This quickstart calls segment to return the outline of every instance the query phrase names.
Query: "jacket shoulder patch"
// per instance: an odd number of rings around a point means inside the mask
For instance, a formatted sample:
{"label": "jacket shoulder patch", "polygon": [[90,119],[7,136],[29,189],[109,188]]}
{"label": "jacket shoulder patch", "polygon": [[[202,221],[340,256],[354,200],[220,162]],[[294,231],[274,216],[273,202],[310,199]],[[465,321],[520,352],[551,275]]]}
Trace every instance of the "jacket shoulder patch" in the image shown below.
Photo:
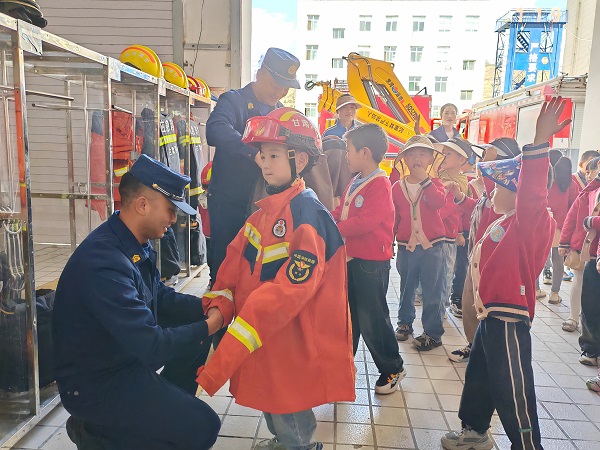
{"label": "jacket shoulder patch", "polygon": [[297,250],[292,253],[286,272],[289,280],[292,284],[300,284],[306,282],[311,277],[315,267],[318,263],[318,258],[313,254],[307,251]]}

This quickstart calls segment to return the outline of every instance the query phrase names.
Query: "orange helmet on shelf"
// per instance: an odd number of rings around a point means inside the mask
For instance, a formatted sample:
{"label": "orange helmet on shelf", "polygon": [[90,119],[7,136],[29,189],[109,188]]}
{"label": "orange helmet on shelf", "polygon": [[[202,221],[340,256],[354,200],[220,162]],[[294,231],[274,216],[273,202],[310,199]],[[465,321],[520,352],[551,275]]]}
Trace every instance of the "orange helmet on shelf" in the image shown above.
{"label": "orange helmet on shelf", "polygon": [[197,94],[206,98],[211,99],[211,94],[210,89],[207,83],[201,79],[188,76],[188,79],[190,83],[190,89]]}
{"label": "orange helmet on shelf", "polygon": [[172,62],[166,62],[162,64],[164,71],[164,77],[166,81],[184,89],[189,89],[188,77],[180,66]]}
{"label": "orange helmet on shelf", "polygon": [[200,89],[200,85],[197,79],[192,77],[188,75],[187,78],[188,80],[189,90],[197,94],[198,94]]}
{"label": "orange helmet on shelf", "polygon": [[118,59],[123,63],[129,65],[148,74],[157,78],[163,78],[164,74],[163,67],[159,57],[153,50],[148,47],[141,45],[133,45],[125,48]]}

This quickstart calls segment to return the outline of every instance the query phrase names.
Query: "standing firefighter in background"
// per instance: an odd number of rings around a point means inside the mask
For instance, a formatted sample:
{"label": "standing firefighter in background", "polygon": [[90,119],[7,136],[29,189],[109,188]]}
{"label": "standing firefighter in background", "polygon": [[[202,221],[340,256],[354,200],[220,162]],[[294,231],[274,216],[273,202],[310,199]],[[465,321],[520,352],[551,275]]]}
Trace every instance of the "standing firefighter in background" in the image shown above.
{"label": "standing firefighter in background", "polygon": [[216,147],[208,198],[208,206],[211,232],[211,283],[216,279],[218,269],[225,257],[227,247],[242,227],[250,214],[251,200],[257,183],[261,176],[258,160],[258,149],[241,142],[247,119],[256,116],[265,116],[275,108],[284,106],[278,101],[285,96],[290,88],[300,89],[296,74],[300,64],[296,57],[281,49],[269,48],[257,73],[256,80],[241,89],[229,91],[221,95],[207,122],[207,140],[209,145]]}

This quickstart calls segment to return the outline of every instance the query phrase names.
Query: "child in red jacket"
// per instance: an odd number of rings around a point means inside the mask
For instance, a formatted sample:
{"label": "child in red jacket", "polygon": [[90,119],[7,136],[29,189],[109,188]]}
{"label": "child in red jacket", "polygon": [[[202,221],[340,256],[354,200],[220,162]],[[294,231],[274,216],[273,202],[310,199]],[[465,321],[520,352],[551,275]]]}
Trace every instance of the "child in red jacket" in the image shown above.
{"label": "child in red jacket", "polygon": [[[579,323],[581,311],[581,300],[583,277],[583,271],[586,261],[581,261],[581,253],[586,235],[587,233],[583,225],[583,221],[589,214],[589,196],[586,189],[585,195],[579,195],[569,210],[565,219],[561,232],[558,250],[561,257],[568,257],[572,260],[570,268],[574,274],[573,281],[570,292],[569,307],[569,317],[562,324],[562,330],[570,332],[576,331],[579,327]],[[600,158],[594,158],[588,162],[586,170],[586,184],[594,179],[598,172],[598,162]],[[586,362],[589,360],[597,360],[595,355],[591,359],[582,354],[581,362]]]}
{"label": "child in red jacket", "polygon": [[386,174],[379,166],[388,148],[387,136],[381,127],[375,124],[365,124],[349,131],[344,135],[347,142],[347,159],[351,171],[358,174],[351,181],[341,199],[341,203],[332,214],[346,243],[348,283],[348,297],[352,322],[353,350],[356,355],[361,334],[381,375],[375,385],[375,393],[387,395],[396,391],[399,383],[406,374],[391,322],[386,298],[389,281],[390,260],[392,256],[394,213],[390,182]]}
{"label": "child in red jacket", "polygon": [[414,339],[413,344],[419,351],[427,351],[442,345],[441,338],[444,332],[442,321],[442,289],[443,285],[442,266],[443,261],[442,242],[446,240],[444,226],[439,210],[446,206],[446,195],[444,187],[440,179],[429,175],[437,160],[441,160],[443,156],[434,147],[430,139],[424,136],[413,136],[407,142],[397,159],[403,176],[392,188],[392,196],[395,208],[395,221],[394,230],[398,246],[397,267],[401,277],[401,290],[396,333],[396,338],[401,341],[407,340],[413,332],[413,324],[416,314],[414,304],[415,291],[420,281],[422,288],[422,300],[423,304],[422,321],[424,333]]}
{"label": "child in red jacket", "polygon": [[471,264],[477,314],[479,321],[466,373],[459,413],[463,430],[446,434],[442,439],[444,449],[463,449],[490,450],[494,445],[487,432],[493,414],[496,409],[514,450],[542,450],[533,377],[530,328],[536,302],[535,280],[542,269],[549,251],[556,226],[547,209],[548,153],[548,140],[571,121],[566,120],[559,124],[558,120],[565,106],[560,96],[544,104],[537,121],[534,143],[523,148],[522,155],[510,160],[479,163],[482,174],[496,183],[492,200],[494,210],[503,216],[489,226],[473,250]]}

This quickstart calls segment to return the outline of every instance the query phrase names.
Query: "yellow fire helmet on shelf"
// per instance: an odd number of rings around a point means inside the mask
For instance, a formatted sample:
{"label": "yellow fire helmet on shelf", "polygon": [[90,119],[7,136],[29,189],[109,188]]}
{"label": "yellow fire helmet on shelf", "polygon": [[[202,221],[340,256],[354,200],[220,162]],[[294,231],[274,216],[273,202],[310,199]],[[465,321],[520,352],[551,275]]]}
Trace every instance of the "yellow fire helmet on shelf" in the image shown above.
{"label": "yellow fire helmet on shelf", "polygon": [[163,66],[157,54],[151,48],[141,45],[133,45],[126,48],[121,54],[119,58],[120,61],[157,78],[163,78],[164,76]]}
{"label": "yellow fire helmet on shelf", "polygon": [[183,69],[178,65],[172,62],[166,62],[162,64],[164,71],[164,77],[166,81],[179,87],[184,89],[188,89],[189,85],[188,78]]}
{"label": "yellow fire helmet on shelf", "polygon": [[190,86],[193,82],[195,86],[196,86],[194,92],[201,96],[205,97],[205,98],[209,99],[211,98],[211,94],[210,89],[207,83],[201,79],[197,78],[187,77],[192,80],[190,80]]}

